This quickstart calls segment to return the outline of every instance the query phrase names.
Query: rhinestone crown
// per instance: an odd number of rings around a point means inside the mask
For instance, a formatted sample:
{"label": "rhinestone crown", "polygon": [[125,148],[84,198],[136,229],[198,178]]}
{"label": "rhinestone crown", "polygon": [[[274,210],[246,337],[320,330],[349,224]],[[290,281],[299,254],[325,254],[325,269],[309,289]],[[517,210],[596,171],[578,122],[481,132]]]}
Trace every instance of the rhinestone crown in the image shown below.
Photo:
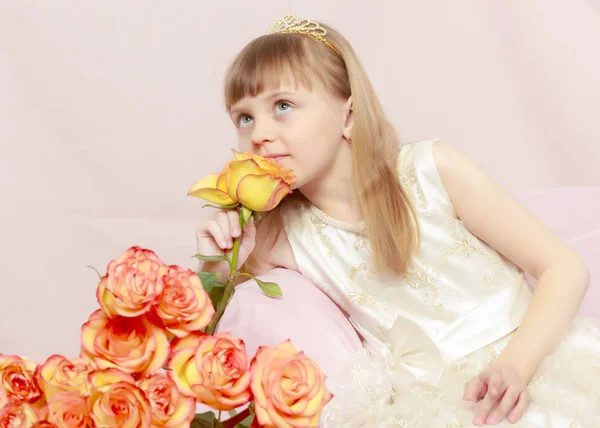
{"label": "rhinestone crown", "polygon": [[286,14],[281,18],[268,30],[266,34],[279,34],[286,33],[303,34],[308,35],[324,43],[332,49],[339,55],[342,55],[336,46],[327,40],[327,30],[323,28],[320,24],[306,19],[301,19],[294,14]]}

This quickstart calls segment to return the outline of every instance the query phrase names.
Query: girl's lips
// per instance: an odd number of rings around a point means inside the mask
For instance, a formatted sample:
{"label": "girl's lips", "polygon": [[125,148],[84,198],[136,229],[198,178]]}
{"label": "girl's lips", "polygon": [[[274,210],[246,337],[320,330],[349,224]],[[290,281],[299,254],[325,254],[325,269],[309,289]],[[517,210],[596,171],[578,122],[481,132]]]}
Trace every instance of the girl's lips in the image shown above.
{"label": "girl's lips", "polygon": [[277,161],[281,161],[281,160],[286,158],[290,156],[289,155],[279,154],[273,154],[265,156],[265,158],[273,159]]}

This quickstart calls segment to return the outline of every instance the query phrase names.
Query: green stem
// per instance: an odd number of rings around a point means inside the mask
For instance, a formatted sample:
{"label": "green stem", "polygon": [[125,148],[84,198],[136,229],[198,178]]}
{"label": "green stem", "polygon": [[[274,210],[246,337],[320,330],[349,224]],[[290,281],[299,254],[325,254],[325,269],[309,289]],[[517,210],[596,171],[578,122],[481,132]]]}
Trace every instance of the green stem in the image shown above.
{"label": "green stem", "polygon": [[246,276],[250,278],[254,278],[254,276],[248,273],[240,272],[235,275],[240,276]]}
{"label": "green stem", "polygon": [[[221,301],[218,305],[216,312],[207,329],[206,333],[209,335],[213,334],[220,319],[221,318],[230,299],[234,289],[233,279],[237,269],[237,263],[239,248],[241,241],[241,233],[240,237],[236,238],[234,242],[231,260],[228,260],[230,267],[230,273],[229,278],[225,286],[225,290]],[[243,219],[241,214],[239,218],[240,227],[240,231],[243,230]]]}

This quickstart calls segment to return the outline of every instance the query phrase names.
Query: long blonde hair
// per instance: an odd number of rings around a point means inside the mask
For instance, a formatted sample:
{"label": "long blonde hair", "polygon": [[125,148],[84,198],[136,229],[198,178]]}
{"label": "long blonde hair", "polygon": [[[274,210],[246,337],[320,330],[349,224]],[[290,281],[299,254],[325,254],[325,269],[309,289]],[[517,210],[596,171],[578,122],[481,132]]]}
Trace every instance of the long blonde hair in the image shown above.
{"label": "long blonde hair", "polygon": [[[399,275],[405,272],[412,256],[420,244],[420,232],[414,207],[398,178],[397,162],[400,145],[398,136],[386,117],[372,85],[355,52],[345,38],[331,27],[321,24],[328,31],[327,39],[337,47],[341,56],[324,43],[306,35],[292,34],[272,34],[259,37],[248,44],[237,56],[226,73],[224,88],[227,109],[246,96],[255,96],[268,87],[278,87],[288,75],[310,91],[317,81],[342,100],[352,96],[354,124],[352,130],[353,177],[365,222],[376,267],[380,270],[388,270]],[[257,275],[282,228],[278,207],[260,221],[258,234],[263,235],[243,268],[247,271]],[[291,203],[296,199],[303,199],[302,195],[296,192],[282,202]]]}

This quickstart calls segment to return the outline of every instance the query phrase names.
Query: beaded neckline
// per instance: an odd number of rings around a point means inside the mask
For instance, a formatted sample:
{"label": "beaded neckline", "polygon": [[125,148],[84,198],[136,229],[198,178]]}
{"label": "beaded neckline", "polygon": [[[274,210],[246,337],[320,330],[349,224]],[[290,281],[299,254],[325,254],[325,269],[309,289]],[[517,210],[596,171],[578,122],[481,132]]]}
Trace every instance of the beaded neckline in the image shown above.
{"label": "beaded neckline", "polygon": [[325,213],[316,206],[311,204],[310,207],[314,214],[323,222],[335,228],[346,231],[356,233],[365,233],[366,229],[366,223],[363,221],[357,224],[352,224],[344,222],[334,219]]}

